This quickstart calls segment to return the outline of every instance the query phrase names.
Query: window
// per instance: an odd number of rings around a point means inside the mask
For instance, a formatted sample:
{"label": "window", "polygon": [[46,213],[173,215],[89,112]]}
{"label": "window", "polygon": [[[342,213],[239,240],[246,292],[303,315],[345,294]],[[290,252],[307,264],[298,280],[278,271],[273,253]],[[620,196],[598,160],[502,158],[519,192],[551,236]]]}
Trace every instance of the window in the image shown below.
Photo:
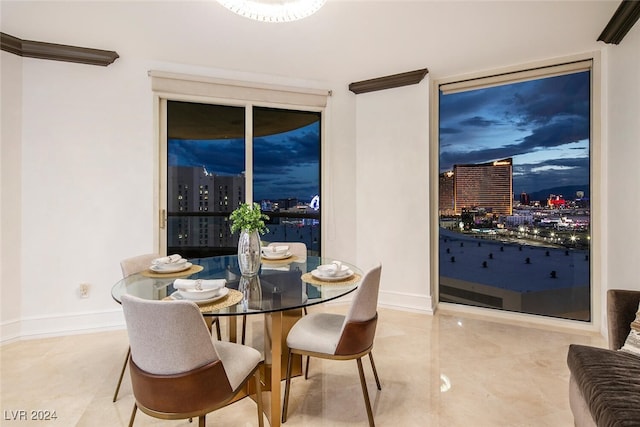
{"label": "window", "polygon": [[593,217],[592,156],[594,149],[593,60],[587,59],[459,80],[438,82],[438,232],[438,302],[475,306],[587,322],[591,322]]}
{"label": "window", "polygon": [[[238,236],[231,233],[227,217],[243,201],[256,201],[270,218],[267,234],[262,238],[266,241],[300,241],[319,254],[320,212],[310,206],[311,200],[320,194],[320,125],[321,113],[260,107],[252,107],[253,139],[245,137],[246,110],[242,107],[167,101],[167,188],[168,212],[167,239],[169,252],[198,257],[226,253],[236,253]],[[181,188],[197,189],[197,206],[183,206],[179,203]],[[179,238],[178,223],[184,219],[188,221],[187,228],[194,241]],[[211,209],[209,203],[209,186],[220,189]],[[229,203],[229,188],[239,196],[235,203]],[[207,237],[209,232],[223,238],[211,243]],[[248,174],[246,158],[248,154],[253,160]],[[212,221],[202,221],[202,214]]]}
{"label": "window", "polygon": [[[152,85],[157,97],[161,153],[160,174],[160,209],[166,211],[159,220],[161,249],[191,257],[237,252],[237,235],[231,235],[227,217],[242,202],[258,202],[271,218],[268,224],[269,233],[262,238],[266,241],[304,241],[312,251],[320,252],[320,212],[318,203],[313,209],[310,202],[320,196],[320,167],[322,114],[329,91],[281,87],[151,71]],[[206,225],[197,221],[203,217],[209,220]],[[218,236],[214,241],[208,239],[209,234]]]}

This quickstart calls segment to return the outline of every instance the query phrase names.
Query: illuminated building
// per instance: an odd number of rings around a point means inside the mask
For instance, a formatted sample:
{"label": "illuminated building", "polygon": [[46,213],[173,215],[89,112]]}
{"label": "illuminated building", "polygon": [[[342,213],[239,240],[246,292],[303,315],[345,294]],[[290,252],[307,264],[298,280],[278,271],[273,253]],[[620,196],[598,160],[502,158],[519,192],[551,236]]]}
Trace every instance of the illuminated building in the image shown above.
{"label": "illuminated building", "polygon": [[512,179],[512,159],[508,158],[487,163],[454,165],[453,171],[454,181],[454,208],[456,214],[461,214],[463,209],[484,209],[487,213],[511,215],[513,204]]}
{"label": "illuminated building", "polygon": [[168,247],[186,254],[186,248],[219,247],[232,247],[237,245],[237,240],[233,237],[225,217],[234,210],[245,198],[245,179],[244,175],[230,176],[217,175],[210,173],[203,167],[190,167],[177,166],[168,168],[168,181],[172,187],[167,200],[168,216],[167,239]]}
{"label": "illuminated building", "polygon": [[566,206],[566,202],[563,197],[562,195],[556,195],[552,194],[548,197],[547,202],[547,206],[551,208],[555,208],[562,207]]}
{"label": "illuminated building", "polygon": [[455,211],[454,194],[454,174],[452,170],[439,174],[439,215],[444,216],[449,216],[454,215]]}

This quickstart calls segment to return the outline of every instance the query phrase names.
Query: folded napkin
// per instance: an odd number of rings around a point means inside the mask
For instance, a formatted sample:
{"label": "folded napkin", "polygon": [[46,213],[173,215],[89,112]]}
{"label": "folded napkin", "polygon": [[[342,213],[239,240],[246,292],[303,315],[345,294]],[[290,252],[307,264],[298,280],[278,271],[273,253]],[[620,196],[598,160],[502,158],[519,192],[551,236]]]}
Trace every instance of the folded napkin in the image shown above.
{"label": "folded napkin", "polygon": [[263,264],[261,267],[262,270],[269,270],[286,271],[290,271],[290,267],[289,265],[283,266],[278,266],[280,267],[274,266],[270,266]]}
{"label": "folded napkin", "polygon": [[335,261],[330,264],[319,265],[317,269],[320,273],[322,275],[328,276],[332,276],[346,274],[348,270],[348,266],[343,266],[340,261]]}
{"label": "folded napkin", "polygon": [[158,258],[152,260],[152,265],[171,264],[175,264],[181,262],[185,262],[186,260],[182,261],[183,259],[180,255],[176,254],[172,255]]}
{"label": "folded napkin", "polygon": [[201,279],[176,279],[173,284],[174,288],[178,290],[210,290],[221,289],[226,286],[226,279],[207,279],[209,280]]}
{"label": "folded napkin", "polygon": [[267,246],[262,248],[264,253],[271,253],[278,254],[287,252],[289,248],[289,246],[281,245],[270,245],[272,246]]}

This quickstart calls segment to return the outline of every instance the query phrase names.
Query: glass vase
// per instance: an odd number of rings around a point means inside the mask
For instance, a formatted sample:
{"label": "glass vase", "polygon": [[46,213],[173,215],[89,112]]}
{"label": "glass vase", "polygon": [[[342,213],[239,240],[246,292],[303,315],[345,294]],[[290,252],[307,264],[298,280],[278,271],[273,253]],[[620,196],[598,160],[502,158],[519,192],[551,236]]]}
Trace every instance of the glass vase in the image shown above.
{"label": "glass vase", "polygon": [[259,277],[258,275],[248,276],[245,275],[240,278],[238,290],[243,294],[243,298],[241,302],[245,310],[250,309],[261,309],[262,299],[262,290]]}
{"label": "glass vase", "polygon": [[238,242],[238,262],[240,271],[243,276],[253,276],[258,274],[261,264],[261,239],[258,231],[249,232],[243,229],[240,234]]}

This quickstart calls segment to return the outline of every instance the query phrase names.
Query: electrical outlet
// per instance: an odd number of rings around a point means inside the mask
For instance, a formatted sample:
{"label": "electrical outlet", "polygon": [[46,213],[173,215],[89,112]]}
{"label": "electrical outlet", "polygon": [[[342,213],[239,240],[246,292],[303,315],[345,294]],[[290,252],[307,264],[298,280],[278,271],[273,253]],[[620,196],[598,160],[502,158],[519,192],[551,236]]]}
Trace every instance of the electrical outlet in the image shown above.
{"label": "electrical outlet", "polygon": [[81,283],[79,287],[79,294],[81,298],[87,298],[89,297],[90,285],[91,284],[85,283]]}

